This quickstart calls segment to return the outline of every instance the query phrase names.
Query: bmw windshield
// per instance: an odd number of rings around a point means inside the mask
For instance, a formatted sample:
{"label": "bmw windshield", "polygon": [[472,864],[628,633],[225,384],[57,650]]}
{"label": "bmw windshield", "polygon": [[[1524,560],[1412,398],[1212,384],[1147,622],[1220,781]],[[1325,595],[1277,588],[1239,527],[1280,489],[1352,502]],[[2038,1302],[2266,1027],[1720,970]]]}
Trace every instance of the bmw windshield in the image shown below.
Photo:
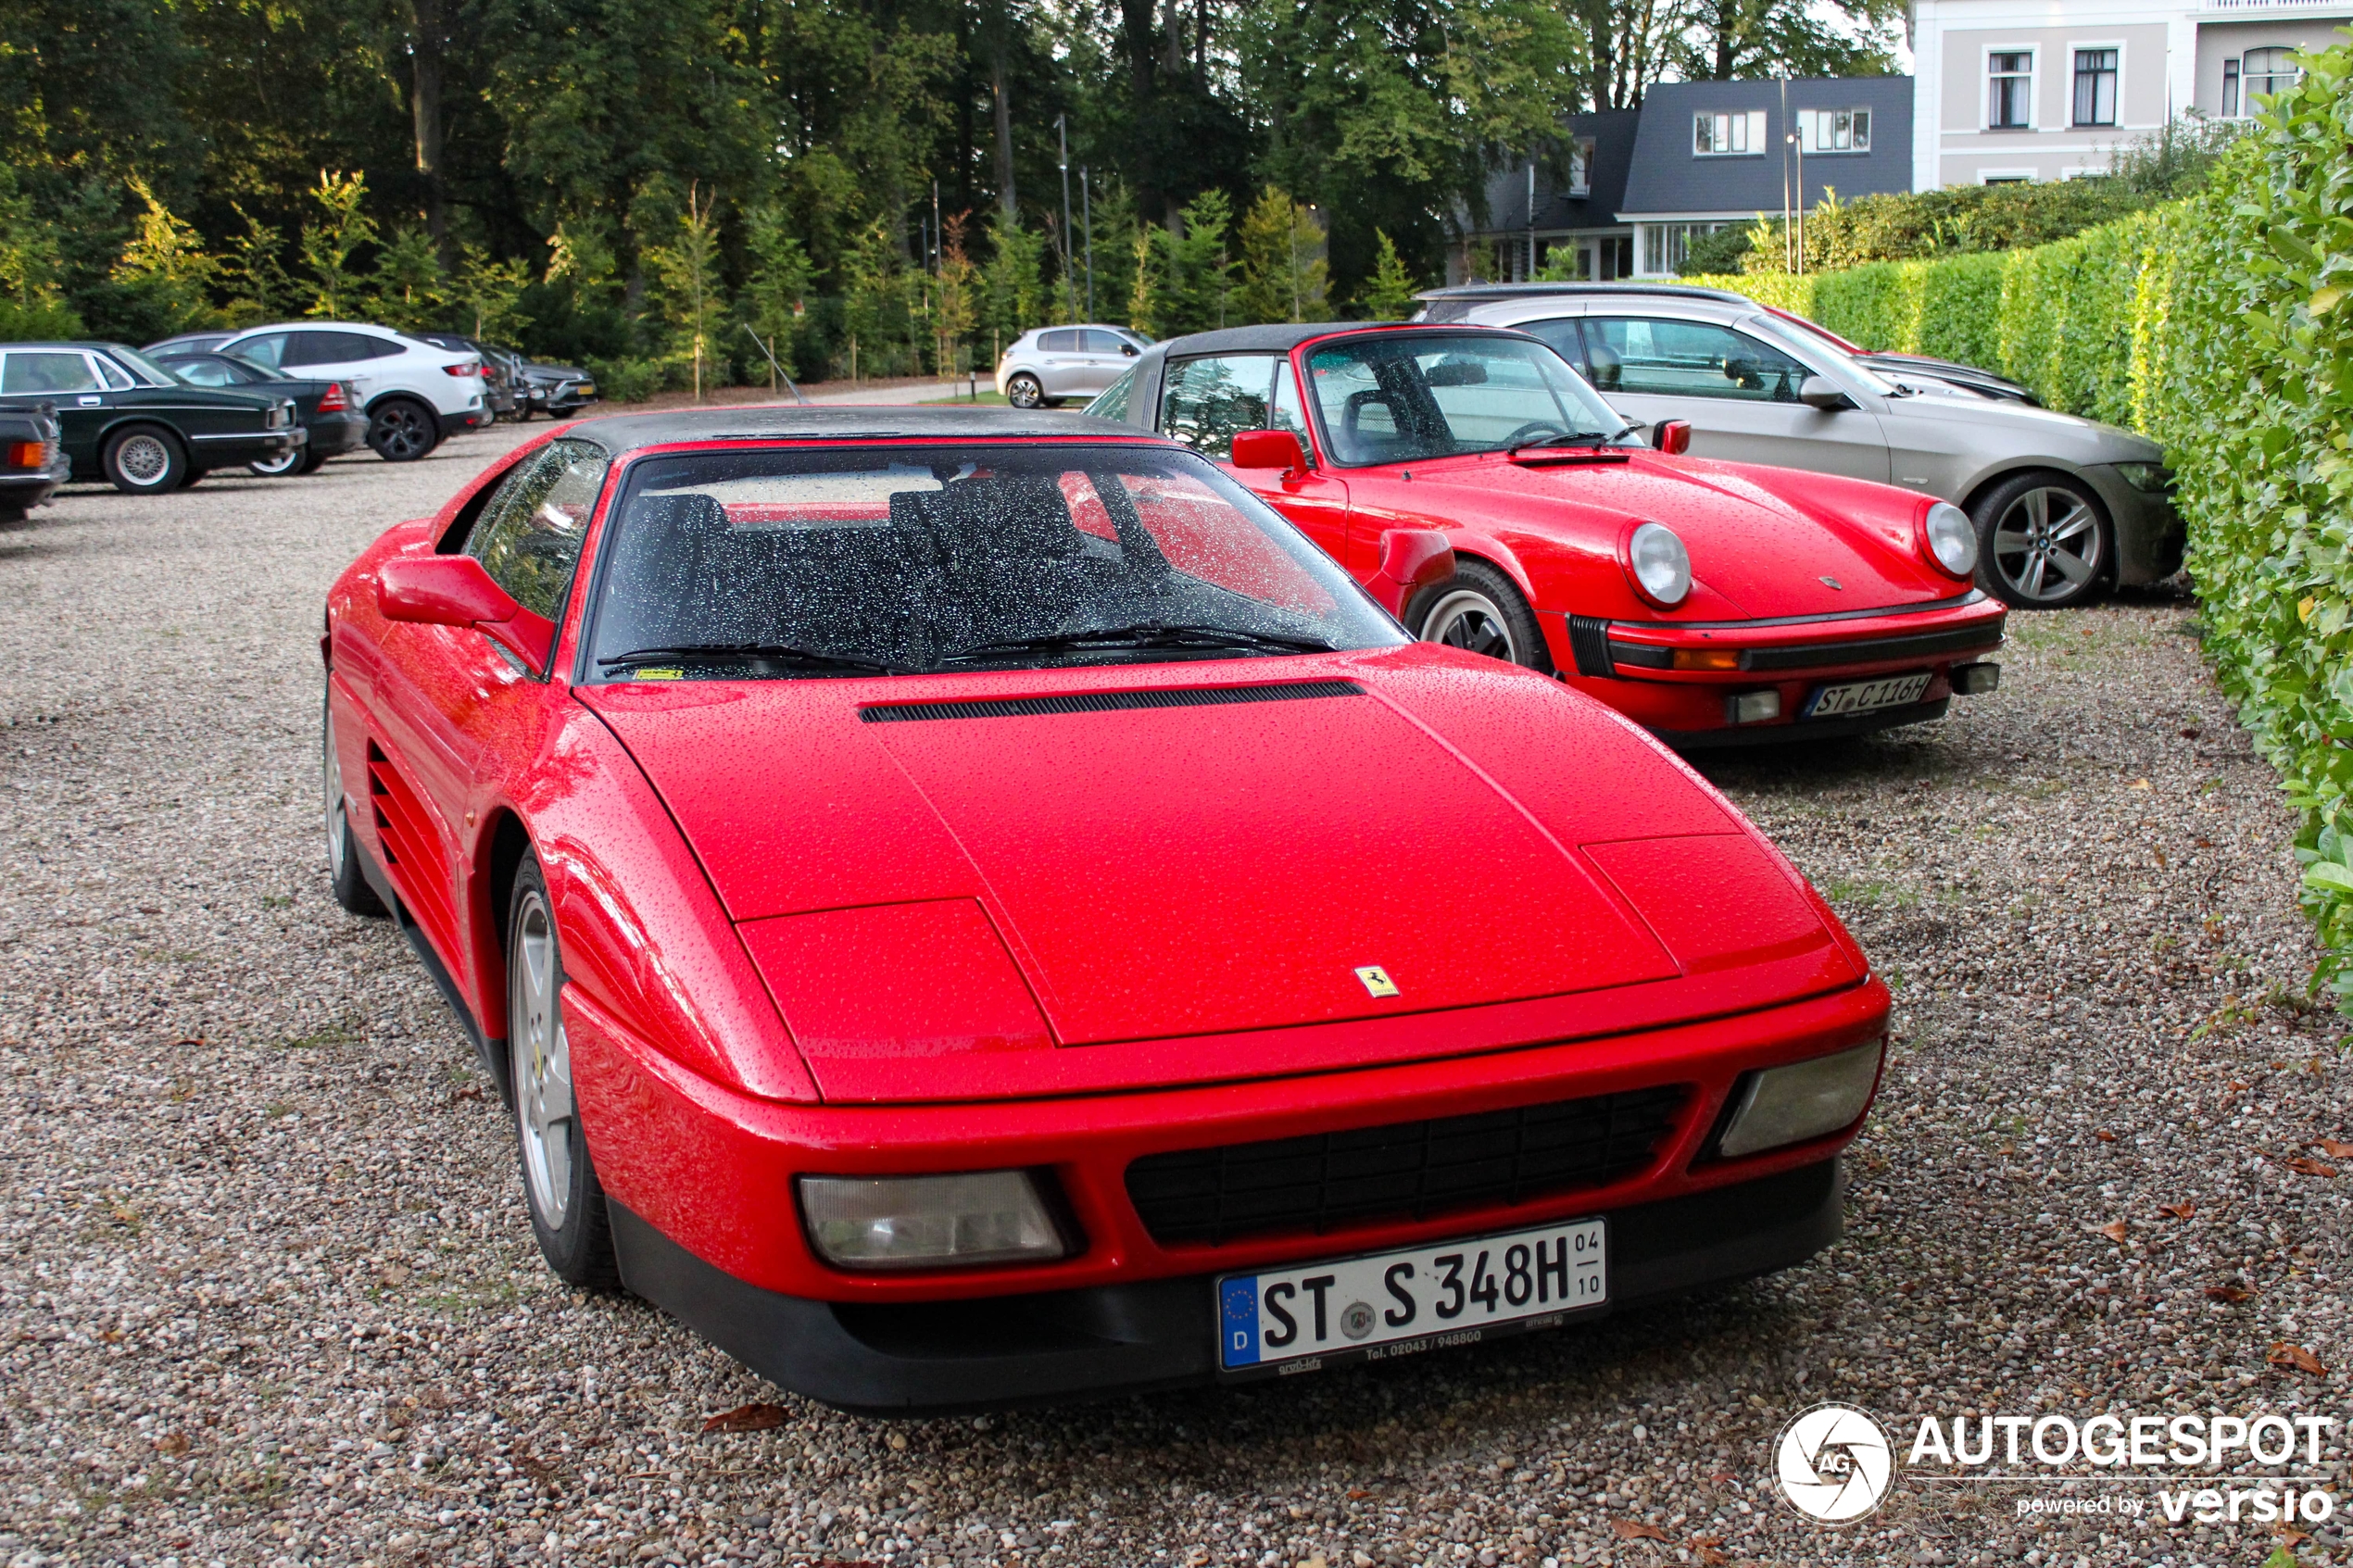
{"label": "bmw windshield", "polygon": [[589,639],[592,680],[793,678],[1266,657],[1399,644],[1403,636],[1340,569],[1270,508],[1206,461],[1186,452],[1142,446],[964,444],[961,445],[744,449],[643,459],[633,466],[602,555]]}

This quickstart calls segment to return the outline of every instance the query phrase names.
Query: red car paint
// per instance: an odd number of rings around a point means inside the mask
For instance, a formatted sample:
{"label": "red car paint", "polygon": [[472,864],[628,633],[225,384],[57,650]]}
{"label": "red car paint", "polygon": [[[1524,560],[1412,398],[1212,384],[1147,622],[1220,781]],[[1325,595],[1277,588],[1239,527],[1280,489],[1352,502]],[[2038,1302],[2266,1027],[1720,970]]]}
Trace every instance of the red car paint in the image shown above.
{"label": "red car paint", "polygon": [[[631,446],[633,420],[600,420],[615,458],[543,670],[480,628],[387,620],[378,592],[446,547],[475,497],[562,430],[504,458],[436,516],[392,528],[340,576],[327,601],[330,711],[358,840],[449,982],[476,1037],[496,1039],[506,1015],[499,847],[527,841],[547,874],[568,982],[561,998],[583,1124],[607,1194],[691,1254],[750,1287],[824,1301],[922,1301],[1086,1287],[1325,1256],[1672,1198],[1825,1161],[1855,1130],[1744,1160],[1701,1158],[1740,1074],[1882,1036],[1889,996],[1829,909],[1728,801],[1655,741],[1602,706],[1538,673],[1428,644],[1282,658],[813,680],[574,683],[584,597],[627,466],[649,454],[761,444],[755,439]],[[1161,1151],[1454,1114],[1673,1082],[1696,1091],[1651,1163],[1610,1186],[1434,1216],[1197,1247],[1155,1245],[1121,1185],[1129,1160]],[[903,1274],[851,1274],[816,1259],[793,1214],[792,1176],[1007,1169],[1051,1170],[1084,1243],[1063,1261]],[[1339,679],[1363,689],[1346,701],[1135,709],[915,724],[862,723],[865,705]],[[1691,493],[1642,463],[1605,483],[1656,487],[1649,506]],[[1381,962],[1403,994],[1377,999],[1351,971]]]}

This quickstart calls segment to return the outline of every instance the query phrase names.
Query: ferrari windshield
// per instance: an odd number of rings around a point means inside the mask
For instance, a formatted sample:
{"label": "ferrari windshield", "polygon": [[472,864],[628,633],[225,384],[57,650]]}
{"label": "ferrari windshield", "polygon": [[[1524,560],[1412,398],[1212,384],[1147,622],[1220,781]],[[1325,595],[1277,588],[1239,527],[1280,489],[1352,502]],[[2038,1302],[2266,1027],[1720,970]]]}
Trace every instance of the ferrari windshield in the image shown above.
{"label": "ferrari windshield", "polygon": [[1309,376],[1335,461],[1353,467],[1534,445],[1616,444],[1630,426],[1550,347],[1538,342],[1495,334],[1437,335],[1425,332],[1396,332],[1349,339],[1312,350],[1307,357]]}
{"label": "ferrari windshield", "polygon": [[610,680],[787,678],[1263,657],[1399,644],[1404,637],[1339,567],[1252,495],[1193,454],[1151,446],[967,444],[960,446],[763,447],[648,458],[633,466],[603,557],[589,641],[592,678]]}

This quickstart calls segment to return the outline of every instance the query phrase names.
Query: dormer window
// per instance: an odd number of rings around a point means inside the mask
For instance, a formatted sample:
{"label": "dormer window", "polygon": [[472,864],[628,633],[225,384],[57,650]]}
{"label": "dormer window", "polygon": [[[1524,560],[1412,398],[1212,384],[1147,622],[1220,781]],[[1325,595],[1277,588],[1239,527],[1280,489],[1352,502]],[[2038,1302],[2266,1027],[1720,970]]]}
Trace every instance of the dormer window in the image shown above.
{"label": "dormer window", "polygon": [[1834,152],[1869,152],[1870,145],[1871,111],[1867,108],[1800,110],[1796,117],[1802,149],[1808,154]]}
{"label": "dormer window", "polygon": [[1767,115],[1763,110],[1742,112],[1701,112],[1694,116],[1693,156],[1761,156],[1765,150],[1767,136]]}

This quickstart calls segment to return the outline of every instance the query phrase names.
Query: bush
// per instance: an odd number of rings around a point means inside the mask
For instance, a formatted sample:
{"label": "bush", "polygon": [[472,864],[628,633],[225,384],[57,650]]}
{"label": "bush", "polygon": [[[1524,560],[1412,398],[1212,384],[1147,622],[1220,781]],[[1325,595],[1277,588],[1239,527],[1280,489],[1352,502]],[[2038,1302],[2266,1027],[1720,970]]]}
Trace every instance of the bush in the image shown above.
{"label": "bush", "polygon": [[624,358],[612,359],[590,358],[585,366],[595,377],[601,399],[607,402],[627,404],[644,403],[672,385],[673,366],[660,360]]}

